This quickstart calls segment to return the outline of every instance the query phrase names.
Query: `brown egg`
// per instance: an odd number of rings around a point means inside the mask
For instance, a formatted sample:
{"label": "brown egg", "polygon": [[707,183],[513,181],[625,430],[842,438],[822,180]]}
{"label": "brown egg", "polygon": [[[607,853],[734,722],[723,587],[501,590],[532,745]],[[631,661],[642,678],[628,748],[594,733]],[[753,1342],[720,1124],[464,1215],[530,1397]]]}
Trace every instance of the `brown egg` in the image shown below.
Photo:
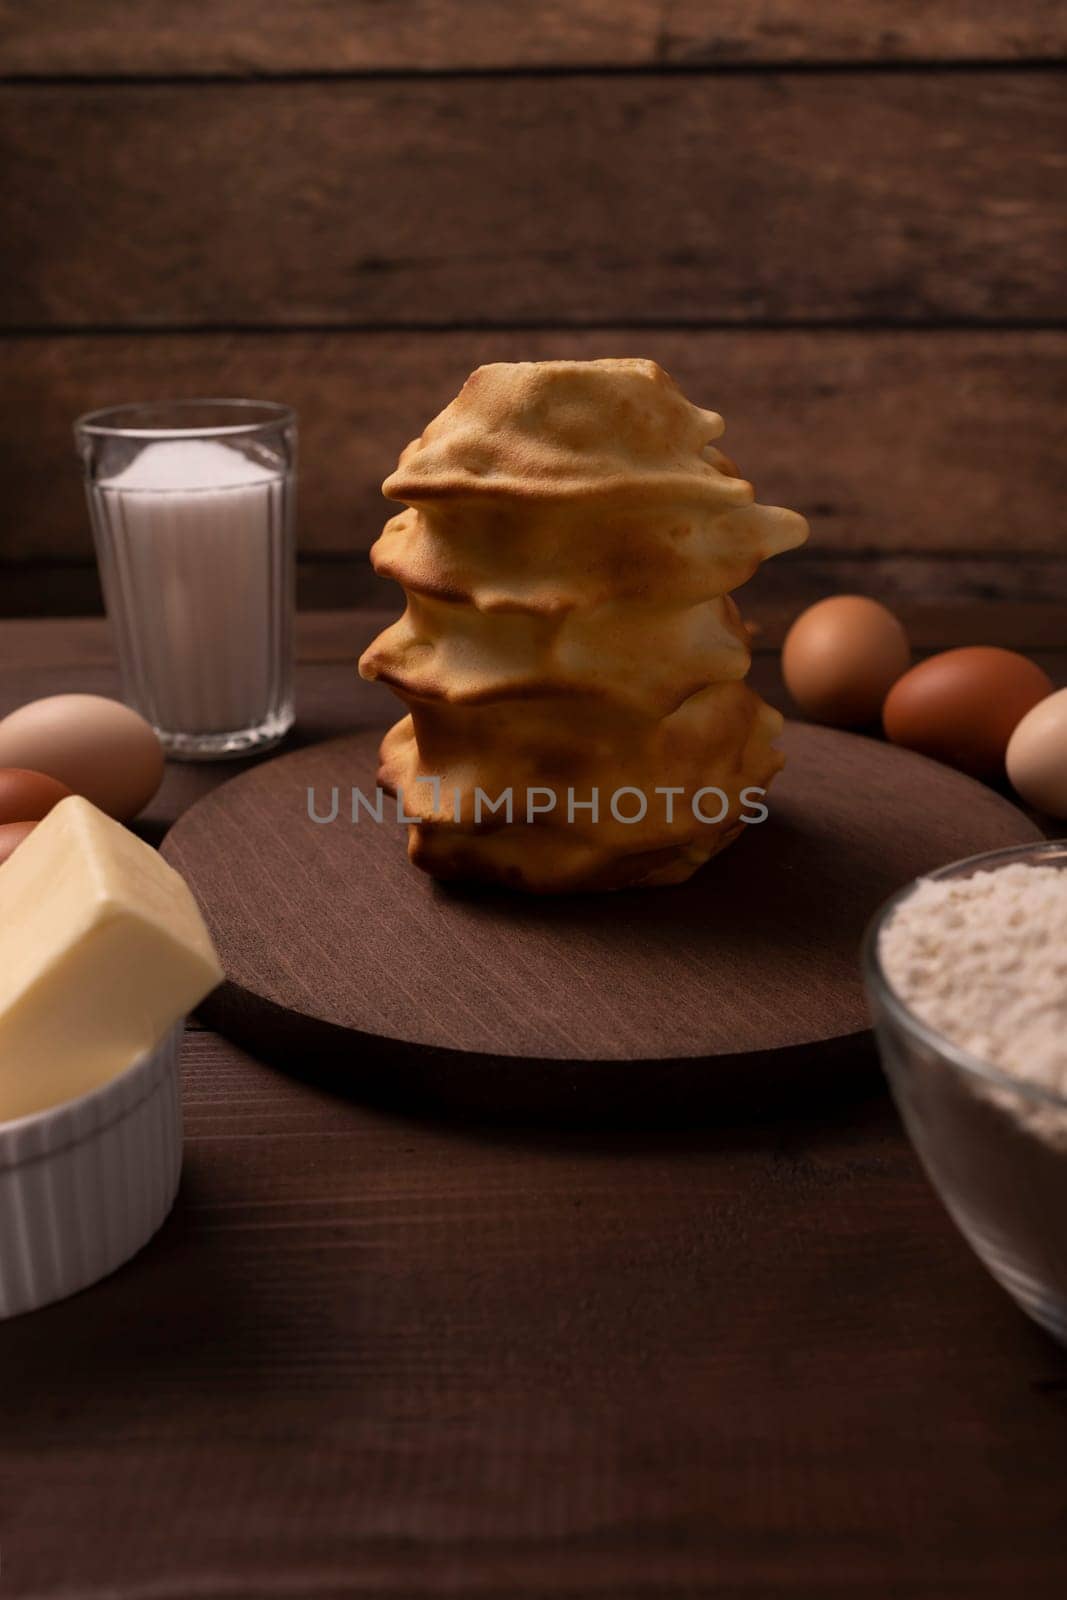
{"label": "brown egg", "polygon": [[0,721],[0,766],[15,766],[50,775],[118,820],[127,821],[138,813],[158,789],[163,773],[163,753],[157,735],[146,721],[123,703],[97,695],[61,694],[26,704]]}
{"label": "brown egg", "polygon": [[13,821],[0,824],[0,867],[6,861],[29,834],[37,825],[36,820],[26,820],[22,821]]}
{"label": "brown egg", "polygon": [[884,729],[889,740],[980,777],[994,777],[1003,771],[1005,754],[1011,735],[1025,714],[1052,691],[1052,683],[1043,670],[1026,657],[1000,647],[957,648],[929,658],[906,673],[891,690],[884,708]]}
{"label": "brown egg", "polygon": [[16,768],[0,768],[0,825],[27,820],[32,821],[41,820],[58,801],[70,795],[71,791],[66,785],[42,773]]}
{"label": "brown egg", "polygon": [[785,639],[782,655],[782,671],[787,688],[800,710],[811,719],[842,727],[861,726],[877,720],[890,687],[909,668],[911,646],[899,620],[881,603],[859,595],[840,595],[816,603],[796,618]]}

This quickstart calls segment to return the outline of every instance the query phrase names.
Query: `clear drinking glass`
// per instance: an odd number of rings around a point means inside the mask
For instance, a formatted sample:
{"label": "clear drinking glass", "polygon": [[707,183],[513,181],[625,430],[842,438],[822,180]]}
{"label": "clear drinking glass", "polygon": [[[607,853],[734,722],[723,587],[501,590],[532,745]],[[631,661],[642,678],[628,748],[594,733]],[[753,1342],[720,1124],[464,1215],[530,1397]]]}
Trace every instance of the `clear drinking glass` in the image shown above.
{"label": "clear drinking glass", "polygon": [[[913,882],[883,905],[868,930],[864,951],[865,981],[881,1057],[902,1119],[927,1173],[954,1221],[986,1267],[1027,1313],[1061,1341],[1067,1342],[1067,1097],[1050,1088],[1009,1075],[969,1054],[919,1019],[890,985],[880,958],[880,934],[904,899],[917,887]],[[1067,870],[1066,840],[1037,842],[968,858],[929,874],[934,878],[963,877],[1015,863]]]}
{"label": "clear drinking glass", "polygon": [[75,425],[103,590],[118,656],[124,698],[154,725],[168,754],[184,759],[218,759],[260,751],[281,739],[293,723],[292,664],[296,419],[289,407],[267,402],[205,399],[119,406],[83,415]]}

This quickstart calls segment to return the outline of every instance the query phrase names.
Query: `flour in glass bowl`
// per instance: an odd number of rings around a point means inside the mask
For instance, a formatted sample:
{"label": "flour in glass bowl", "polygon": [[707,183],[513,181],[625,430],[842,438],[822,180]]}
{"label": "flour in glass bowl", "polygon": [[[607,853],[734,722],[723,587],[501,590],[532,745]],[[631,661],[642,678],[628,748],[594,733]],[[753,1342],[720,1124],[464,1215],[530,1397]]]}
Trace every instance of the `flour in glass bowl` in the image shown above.
{"label": "flour in glass bowl", "polygon": [[[923,1022],[975,1057],[1006,1075],[1067,1099],[1067,869],[1016,862],[964,877],[924,879],[900,905],[880,936],[879,955],[890,986]],[[1053,1109],[1042,1131],[1052,1134],[1051,1122],[1064,1123],[1060,1131],[1067,1137],[1067,1113],[1061,1118]]]}

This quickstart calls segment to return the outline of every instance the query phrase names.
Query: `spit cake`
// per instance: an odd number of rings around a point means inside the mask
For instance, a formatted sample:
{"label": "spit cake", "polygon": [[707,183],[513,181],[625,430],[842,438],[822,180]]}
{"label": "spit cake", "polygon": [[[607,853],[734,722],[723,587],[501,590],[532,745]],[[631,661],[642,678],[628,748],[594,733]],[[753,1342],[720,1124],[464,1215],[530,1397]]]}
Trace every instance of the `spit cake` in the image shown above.
{"label": "spit cake", "polygon": [[[438,878],[496,882],[535,893],[678,884],[735,836],[742,826],[743,792],[765,789],[784,759],[773,746],[782,718],[743,682],[750,664],[749,637],[730,594],[767,558],[804,542],[808,524],[793,511],[754,504],[753,488],[713,443],[724,431],[720,415],[693,406],[656,362],[636,359],[491,364],[474,371],[454,401],[403,452],[382,493],[407,507],[388,522],[370,554],[376,570],[402,584],[408,608],[362,655],[360,673],[389,684],[409,708],[381,744],[380,783],[404,798],[411,860]],[[712,788],[727,798],[693,805],[692,796]]]}

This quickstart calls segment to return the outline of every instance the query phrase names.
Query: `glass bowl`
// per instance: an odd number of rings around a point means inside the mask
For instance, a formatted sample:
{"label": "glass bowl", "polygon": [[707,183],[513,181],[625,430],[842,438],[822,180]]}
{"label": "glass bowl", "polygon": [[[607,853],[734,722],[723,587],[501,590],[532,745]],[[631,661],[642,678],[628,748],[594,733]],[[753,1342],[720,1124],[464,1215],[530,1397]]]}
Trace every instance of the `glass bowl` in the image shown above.
{"label": "glass bowl", "polygon": [[[883,904],[867,930],[863,952],[864,977],[879,1050],[901,1117],[927,1174],[958,1227],[993,1276],[1032,1318],[1067,1344],[1067,1097],[1007,1075],[973,1056],[924,1023],[891,988],[878,952],[882,930],[917,885],[914,881]],[[963,876],[1013,863],[1067,868],[1067,840],[1038,842],[970,857],[927,875],[935,879]]]}

